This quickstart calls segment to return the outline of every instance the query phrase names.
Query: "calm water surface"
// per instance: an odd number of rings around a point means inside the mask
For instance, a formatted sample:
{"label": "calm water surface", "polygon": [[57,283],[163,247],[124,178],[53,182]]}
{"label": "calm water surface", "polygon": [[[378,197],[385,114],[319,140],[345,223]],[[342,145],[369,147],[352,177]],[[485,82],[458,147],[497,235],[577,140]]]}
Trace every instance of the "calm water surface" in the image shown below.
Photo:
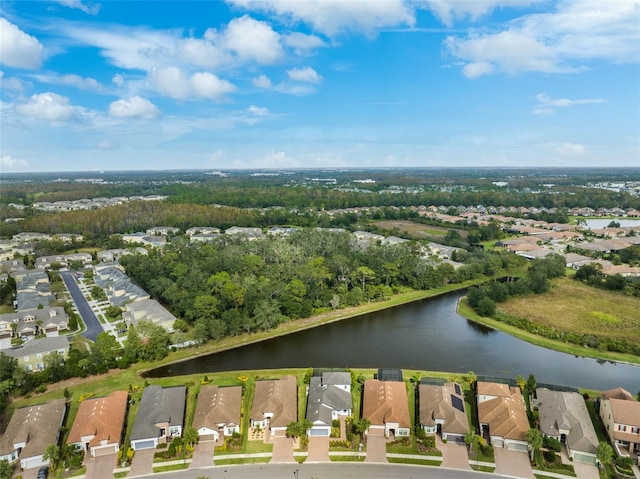
{"label": "calm water surface", "polygon": [[501,332],[488,330],[457,315],[456,304],[462,293],[451,293],[440,297],[412,303],[223,352],[188,360],[151,371],[148,376],[159,377],[222,371],[289,368],[326,367],[378,368],[383,367],[458,372],[462,373],[472,370],[479,374],[512,377],[534,373],[539,382],[559,384],[604,390],[621,386],[635,394],[640,390],[640,367],[572,356],[532,345]]}

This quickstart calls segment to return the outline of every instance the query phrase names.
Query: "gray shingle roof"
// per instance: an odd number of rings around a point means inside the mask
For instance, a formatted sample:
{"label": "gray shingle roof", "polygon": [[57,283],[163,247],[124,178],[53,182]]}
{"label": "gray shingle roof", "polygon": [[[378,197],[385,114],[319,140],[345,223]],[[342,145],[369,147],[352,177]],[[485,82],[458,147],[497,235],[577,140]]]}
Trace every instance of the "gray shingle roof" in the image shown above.
{"label": "gray shingle roof", "polygon": [[[306,418],[314,423],[321,422],[326,425],[332,425],[332,411],[338,411],[347,410],[352,408],[352,398],[350,393],[338,387],[334,384],[326,384],[323,377],[312,377],[310,383],[309,388]],[[350,377],[349,373],[344,373],[349,377],[349,381],[345,383],[350,385]],[[338,380],[334,376],[331,380]],[[338,373],[324,373],[327,374],[340,374]],[[340,384],[346,384],[342,381]]]}
{"label": "gray shingle roof", "polygon": [[145,388],[136,417],[131,436],[131,440],[136,440],[159,437],[158,423],[168,423],[170,426],[183,425],[185,408],[186,390],[185,386],[166,388],[156,385],[152,385]]}
{"label": "gray shingle roof", "polygon": [[46,337],[37,339],[33,339],[28,341],[20,347],[3,350],[3,352],[9,356],[16,358],[41,353],[48,353],[62,349],[69,350],[69,341],[67,336],[60,336],[56,337]]}

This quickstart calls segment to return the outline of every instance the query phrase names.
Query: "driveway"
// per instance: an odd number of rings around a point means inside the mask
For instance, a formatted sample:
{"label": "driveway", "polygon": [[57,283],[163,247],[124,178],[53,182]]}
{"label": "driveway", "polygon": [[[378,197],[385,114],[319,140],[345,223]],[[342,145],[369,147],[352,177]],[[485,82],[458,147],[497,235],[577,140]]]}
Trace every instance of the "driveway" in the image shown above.
{"label": "driveway", "polygon": [[447,443],[443,443],[440,436],[436,435],[436,443],[437,447],[442,453],[443,460],[441,466],[450,468],[471,470],[472,469],[469,463],[469,458],[466,445],[452,441],[448,441]]}
{"label": "driveway", "polygon": [[521,478],[530,479],[536,479],[532,473],[528,454],[524,452],[512,451],[502,448],[495,448],[495,460],[496,466],[495,473]]}
{"label": "driveway", "polygon": [[153,460],[156,449],[152,448],[153,449],[145,449],[136,451],[132,461],[130,471],[128,477],[140,475],[148,475],[153,473]]}
{"label": "driveway", "polygon": [[67,288],[86,327],[86,329],[81,335],[94,342],[103,329],[101,325],[76,282],[72,272],[66,271],[60,271],[60,274]]}
{"label": "driveway", "polygon": [[282,436],[273,436],[273,447],[271,463],[291,463],[298,462],[294,459],[293,452],[293,439]]}
{"label": "driveway", "polygon": [[88,455],[84,462],[87,469],[85,476],[86,479],[99,479],[108,478],[113,476],[113,471],[116,466],[117,454],[116,453],[103,456],[99,456],[93,459]]}
{"label": "driveway", "polygon": [[193,454],[192,461],[189,467],[191,469],[203,467],[209,467],[213,466],[213,460],[214,450],[216,442],[213,439],[208,441],[199,441],[195,446]]}
{"label": "driveway", "polygon": [[329,447],[330,437],[315,437],[313,436],[309,438],[308,451],[308,456],[306,462],[317,462],[330,461],[329,454]]}
{"label": "driveway", "polygon": [[365,462],[371,462],[384,463],[388,462],[386,455],[386,439],[384,436],[384,431],[380,429],[371,429],[370,427],[367,437],[367,448]]}
{"label": "driveway", "polygon": [[572,464],[575,472],[578,479],[599,479],[599,472],[597,466],[590,464],[582,463],[574,460],[571,464]]}

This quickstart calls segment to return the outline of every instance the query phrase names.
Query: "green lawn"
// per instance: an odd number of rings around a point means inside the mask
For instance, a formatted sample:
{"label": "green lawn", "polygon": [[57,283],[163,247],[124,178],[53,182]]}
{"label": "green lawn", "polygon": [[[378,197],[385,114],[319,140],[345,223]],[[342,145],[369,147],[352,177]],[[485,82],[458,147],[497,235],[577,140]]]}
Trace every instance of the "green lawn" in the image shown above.
{"label": "green lawn", "polygon": [[389,463],[393,463],[410,464],[428,466],[440,466],[442,462],[435,460],[423,460],[411,458],[403,458],[389,457],[388,460]]}

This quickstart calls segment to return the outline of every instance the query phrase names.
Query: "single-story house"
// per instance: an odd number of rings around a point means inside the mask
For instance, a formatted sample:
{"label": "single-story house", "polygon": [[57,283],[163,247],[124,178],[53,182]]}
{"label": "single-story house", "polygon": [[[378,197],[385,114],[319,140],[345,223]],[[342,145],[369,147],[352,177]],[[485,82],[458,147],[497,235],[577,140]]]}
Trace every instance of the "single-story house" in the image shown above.
{"label": "single-story house", "polygon": [[421,426],[427,434],[441,433],[442,438],[459,442],[464,442],[464,436],[470,431],[465,406],[464,397],[461,386],[457,383],[447,382],[441,385],[433,384],[419,384],[418,390],[419,394],[419,418]]}
{"label": "single-story house", "polygon": [[575,461],[595,464],[598,439],[583,397],[575,392],[552,391],[546,388],[537,388],[536,393],[536,405],[539,412],[540,422],[540,430],[545,436],[554,438],[562,442],[566,445],[569,458]]}
{"label": "single-story house", "polygon": [[404,382],[394,381],[383,381],[376,379],[365,380],[363,398],[363,417],[370,421],[369,433],[374,429],[383,429],[385,437],[410,437],[411,423],[406,386]]}
{"label": "single-story house", "polygon": [[0,460],[6,460],[11,463],[19,459],[21,468],[29,469],[49,464],[48,460],[43,459],[43,455],[47,446],[57,442],[59,438],[59,432],[66,412],[65,399],[61,398],[44,404],[17,409],[13,414],[5,431],[0,438]]}
{"label": "single-story house", "polygon": [[296,377],[288,375],[275,380],[264,380],[256,381],[256,384],[250,418],[250,425],[254,428],[269,429],[272,434],[280,435],[284,435],[289,424],[297,421],[297,390]]}
{"label": "single-story house", "polygon": [[127,391],[116,391],[104,397],[89,399],[82,401],[66,442],[91,453],[91,457],[118,453],[123,433],[123,429],[127,407],[128,397]]}
{"label": "single-story house", "polygon": [[134,450],[149,449],[168,442],[174,437],[180,437],[183,431],[186,395],[186,387],[184,386],[166,388],[156,385],[145,387],[130,437],[131,447]]}
{"label": "single-story house", "polygon": [[325,436],[329,437],[331,433],[332,422],[342,416],[351,416],[352,412],[351,381],[351,374],[347,372],[323,372],[322,376],[315,376],[311,377],[308,391],[308,397],[306,417],[313,425],[307,433],[311,436]]}
{"label": "single-story house", "polygon": [[493,446],[524,452],[528,451],[527,433],[530,428],[523,397],[519,388],[505,384],[478,381],[477,386],[478,408],[478,417],[481,431],[483,436],[488,436]]}
{"label": "single-story house", "polygon": [[59,353],[66,360],[70,346],[68,336],[58,336],[56,337],[48,337],[31,339],[19,347],[3,350],[3,353],[18,360],[18,365],[29,371],[40,371],[45,369],[44,359],[48,355],[54,352]]}
{"label": "single-story house", "polygon": [[636,400],[629,392],[622,388],[617,388],[602,393],[599,406],[599,414],[605,426],[610,439],[619,455],[633,457],[640,466],[640,402]]}
{"label": "single-story house", "polygon": [[220,387],[216,385],[209,385],[207,386],[202,386],[198,395],[196,408],[193,422],[193,426],[198,432],[201,439],[208,439],[218,441],[223,437],[232,435],[240,430],[241,411],[242,401],[242,386],[224,387]]}

